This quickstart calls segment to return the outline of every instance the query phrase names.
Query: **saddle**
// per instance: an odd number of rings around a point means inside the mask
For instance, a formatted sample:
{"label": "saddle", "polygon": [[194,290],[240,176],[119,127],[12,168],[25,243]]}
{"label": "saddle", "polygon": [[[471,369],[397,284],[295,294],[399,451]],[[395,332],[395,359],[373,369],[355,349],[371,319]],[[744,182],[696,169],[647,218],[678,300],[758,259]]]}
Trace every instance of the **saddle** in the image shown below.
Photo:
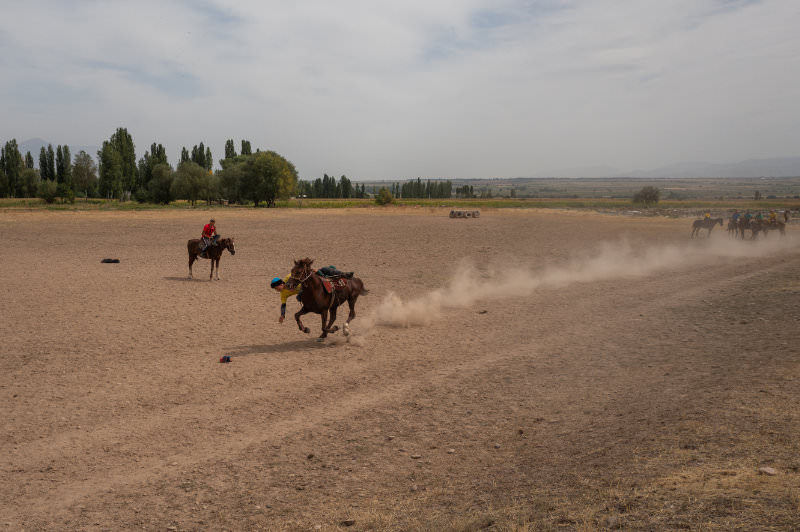
{"label": "saddle", "polygon": [[[347,276],[341,276],[334,278],[328,278],[324,276],[320,276],[323,285],[327,293],[331,293],[337,289],[344,288],[347,284]],[[352,271],[350,275],[352,278]]]}

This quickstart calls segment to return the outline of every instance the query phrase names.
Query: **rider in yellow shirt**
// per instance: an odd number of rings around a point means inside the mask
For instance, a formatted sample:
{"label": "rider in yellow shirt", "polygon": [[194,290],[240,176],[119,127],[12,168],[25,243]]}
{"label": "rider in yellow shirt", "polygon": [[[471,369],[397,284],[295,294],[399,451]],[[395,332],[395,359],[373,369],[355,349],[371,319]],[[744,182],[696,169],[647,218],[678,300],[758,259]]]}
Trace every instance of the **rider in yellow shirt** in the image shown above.
{"label": "rider in yellow shirt", "polygon": [[291,290],[286,288],[286,282],[290,279],[290,275],[282,279],[278,277],[273,278],[270,284],[271,288],[280,293],[281,301],[281,314],[278,322],[282,324],[285,318],[286,306],[288,298],[299,293],[299,286],[296,288]]}

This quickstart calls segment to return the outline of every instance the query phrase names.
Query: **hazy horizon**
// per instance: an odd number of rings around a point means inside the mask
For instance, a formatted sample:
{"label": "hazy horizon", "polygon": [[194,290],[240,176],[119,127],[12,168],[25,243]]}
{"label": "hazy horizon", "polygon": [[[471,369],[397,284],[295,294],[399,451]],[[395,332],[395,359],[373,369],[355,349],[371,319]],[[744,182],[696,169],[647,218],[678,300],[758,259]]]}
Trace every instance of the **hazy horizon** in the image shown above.
{"label": "hazy horizon", "polygon": [[664,2],[523,0],[382,3],[270,2],[225,2],[212,0],[200,3],[51,1],[5,4],[0,19],[0,97],[4,103],[0,141],[40,138],[55,144],[96,146],[122,126],[133,136],[139,157],[154,142],[163,144],[173,164],[182,149],[203,142],[220,160],[226,139],[249,140],[255,148],[275,150],[295,164],[302,179],[346,175],[352,180],[467,179],[562,176],[570,172],[652,170],[695,160],[722,165],[757,159],[797,158],[800,122],[796,91],[800,77],[800,3],[777,0],[669,0]]}

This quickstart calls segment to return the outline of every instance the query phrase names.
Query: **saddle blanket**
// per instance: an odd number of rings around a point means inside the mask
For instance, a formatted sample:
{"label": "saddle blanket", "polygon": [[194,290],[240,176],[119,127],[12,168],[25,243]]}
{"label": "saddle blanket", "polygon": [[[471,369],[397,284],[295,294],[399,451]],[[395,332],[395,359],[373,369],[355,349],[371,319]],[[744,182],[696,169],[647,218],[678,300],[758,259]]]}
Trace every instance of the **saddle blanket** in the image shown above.
{"label": "saddle blanket", "polygon": [[347,284],[347,279],[343,278],[331,279],[321,278],[323,284],[327,293],[331,293],[334,290],[345,287]]}

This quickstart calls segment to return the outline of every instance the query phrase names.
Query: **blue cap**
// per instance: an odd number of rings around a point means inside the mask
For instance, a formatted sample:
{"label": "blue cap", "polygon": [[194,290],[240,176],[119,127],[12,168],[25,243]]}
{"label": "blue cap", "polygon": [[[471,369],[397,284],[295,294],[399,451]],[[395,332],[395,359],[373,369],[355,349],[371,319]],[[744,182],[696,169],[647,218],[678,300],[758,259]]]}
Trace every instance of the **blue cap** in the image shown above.
{"label": "blue cap", "polygon": [[273,278],[270,284],[271,288],[274,288],[284,282],[281,278],[277,277]]}

